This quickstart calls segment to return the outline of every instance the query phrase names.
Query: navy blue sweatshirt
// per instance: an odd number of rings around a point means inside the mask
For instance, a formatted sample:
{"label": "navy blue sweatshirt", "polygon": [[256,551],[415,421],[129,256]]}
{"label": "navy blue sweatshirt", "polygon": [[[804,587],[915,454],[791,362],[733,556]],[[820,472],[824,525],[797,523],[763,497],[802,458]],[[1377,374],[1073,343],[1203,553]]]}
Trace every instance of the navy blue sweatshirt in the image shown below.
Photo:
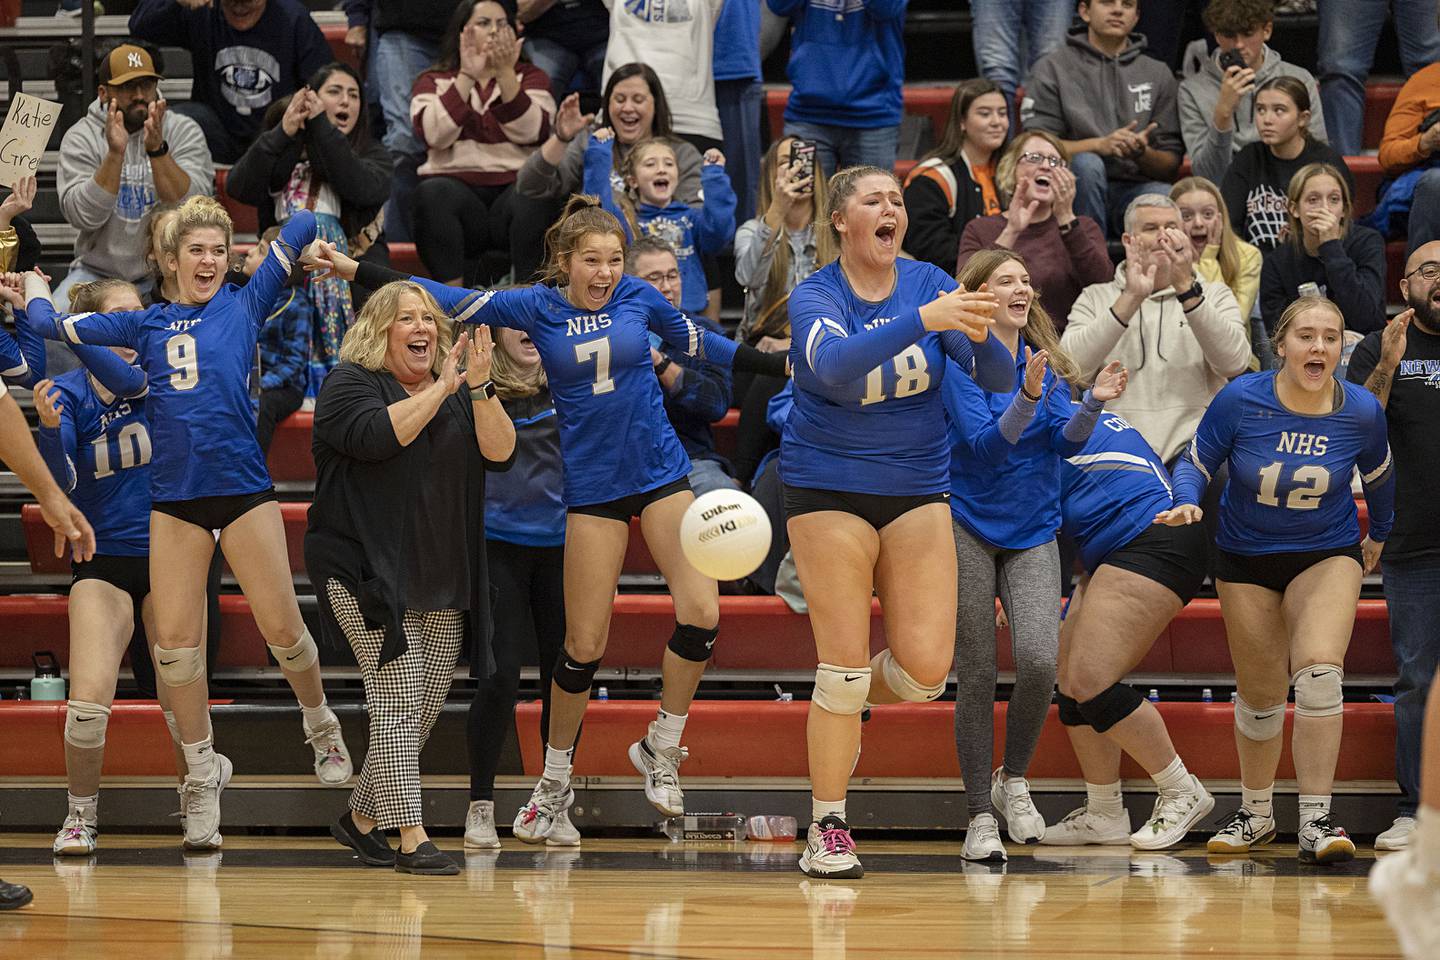
{"label": "navy blue sweatshirt", "polygon": [[526,546],[549,547],[563,546],[565,539],[566,509],[563,497],[563,477],[557,418],[550,392],[547,386],[534,396],[503,400],[502,405],[514,423],[516,438],[514,462],[510,470],[487,476],[485,514],[486,538]]}

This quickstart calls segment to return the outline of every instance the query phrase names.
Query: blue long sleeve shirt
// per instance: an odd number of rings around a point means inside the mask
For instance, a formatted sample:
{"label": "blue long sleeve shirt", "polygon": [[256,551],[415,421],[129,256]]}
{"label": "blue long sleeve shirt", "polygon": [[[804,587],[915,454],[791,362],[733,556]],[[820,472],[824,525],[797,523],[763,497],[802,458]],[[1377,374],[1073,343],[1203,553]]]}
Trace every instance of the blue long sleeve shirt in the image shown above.
{"label": "blue long sleeve shirt", "polygon": [[767,0],[770,10],[781,17],[792,17],[791,52],[787,75],[793,87],[784,114],[785,121],[868,129],[900,124],[903,111],[903,83],[905,75],[904,25],[907,0]]}

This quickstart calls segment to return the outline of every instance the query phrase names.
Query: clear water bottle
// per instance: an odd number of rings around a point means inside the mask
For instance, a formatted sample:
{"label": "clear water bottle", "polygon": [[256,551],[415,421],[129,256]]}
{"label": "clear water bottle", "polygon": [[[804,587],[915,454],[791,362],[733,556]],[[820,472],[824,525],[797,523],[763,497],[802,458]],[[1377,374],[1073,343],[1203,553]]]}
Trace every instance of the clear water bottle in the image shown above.
{"label": "clear water bottle", "polygon": [[793,693],[784,691],[779,684],[773,684],[774,688],[777,693],[777,702],[793,702]]}
{"label": "clear water bottle", "polygon": [[1202,689],[1201,696],[1201,702],[1208,703],[1213,702],[1214,698],[1212,689],[1207,687]]}
{"label": "clear water bottle", "polygon": [[609,696],[608,687],[604,686],[599,686],[596,690],[596,699],[599,701],[609,701]]}
{"label": "clear water bottle", "polygon": [[662,826],[663,832],[672,841],[733,841],[746,839],[746,819],[735,813],[696,813],[667,819]]}
{"label": "clear water bottle", "polygon": [[1155,703],[1160,702],[1160,696],[1157,688],[1150,688],[1147,698],[1150,702]]}
{"label": "clear water bottle", "polygon": [[795,840],[797,836],[797,821],[793,816],[757,815],[748,818],[745,825],[748,839],[756,841],[787,842]]}

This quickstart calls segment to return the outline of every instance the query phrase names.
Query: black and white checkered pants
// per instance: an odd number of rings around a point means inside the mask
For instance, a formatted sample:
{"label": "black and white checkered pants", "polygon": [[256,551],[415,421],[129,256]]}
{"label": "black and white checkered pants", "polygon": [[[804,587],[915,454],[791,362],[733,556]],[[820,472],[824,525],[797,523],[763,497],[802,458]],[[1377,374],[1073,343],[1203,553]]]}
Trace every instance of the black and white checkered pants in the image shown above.
{"label": "black and white checkered pants", "polygon": [[376,821],[382,830],[422,824],[422,811],[419,757],[446,701],[463,637],[463,613],[455,610],[405,612],[403,626],[408,648],[402,656],[376,669],[385,633],[367,628],[354,596],[333,578],[326,583],[330,603],[360,667],[370,719],[368,750],[349,804],[352,810]]}

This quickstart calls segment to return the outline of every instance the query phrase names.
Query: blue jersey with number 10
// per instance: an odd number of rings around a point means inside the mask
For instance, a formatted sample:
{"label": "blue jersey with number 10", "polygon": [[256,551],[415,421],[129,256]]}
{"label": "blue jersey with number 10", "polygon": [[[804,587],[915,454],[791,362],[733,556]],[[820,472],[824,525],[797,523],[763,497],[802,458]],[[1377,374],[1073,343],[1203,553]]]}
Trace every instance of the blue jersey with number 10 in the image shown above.
{"label": "blue jersey with number 10", "polygon": [[1120,416],[1108,413],[1102,415],[1081,451],[1062,461],[1060,472],[1061,488],[1062,532],[1073,537],[1079,546],[1082,563],[1087,572],[1093,573],[1109,554],[1149,529],[1158,513],[1172,508],[1172,483],[1167,469],[1141,434]]}
{"label": "blue jersey with number 10", "polygon": [[257,493],[273,485],[256,436],[256,419],[250,403],[249,386],[259,333],[300,249],[315,238],[315,214],[302,210],[291,217],[260,267],[244,287],[226,284],[205,305],[160,304],[143,311],[99,314],[56,315],[47,299],[30,300],[28,314],[33,328],[53,340],[134,348],[151,386],[147,411],[154,440],[151,473],[151,497],[158,502]]}
{"label": "blue jersey with number 10", "polygon": [[482,293],[414,277],[456,321],[519,329],[529,334],[542,360],[557,413],[564,473],[564,499],[569,507],[603,503],[663,486],[689,475],[691,464],[666,414],[658,379],[651,364],[650,330],[684,353],[728,367],[733,360],[737,343],[701,328],[666,301],[651,285],[625,274],[604,306],[595,312],[572,305],[557,288],[542,286]]}
{"label": "blue jersey with number 10", "polygon": [[1394,479],[1383,409],[1374,396],[1360,386],[1337,380],[1335,409],[1324,415],[1296,414],[1281,403],[1276,392],[1276,370],[1244,375],[1231,382],[1215,397],[1200,424],[1187,455],[1176,465],[1175,504],[1198,504],[1204,487],[1223,461],[1229,463],[1229,479],[1221,498],[1216,544],[1223,550],[1242,555],[1312,551],[1351,546],[1360,541],[1357,511],[1351,489],[1351,474],[1358,466],[1370,513],[1370,538],[1383,543],[1393,523]]}

